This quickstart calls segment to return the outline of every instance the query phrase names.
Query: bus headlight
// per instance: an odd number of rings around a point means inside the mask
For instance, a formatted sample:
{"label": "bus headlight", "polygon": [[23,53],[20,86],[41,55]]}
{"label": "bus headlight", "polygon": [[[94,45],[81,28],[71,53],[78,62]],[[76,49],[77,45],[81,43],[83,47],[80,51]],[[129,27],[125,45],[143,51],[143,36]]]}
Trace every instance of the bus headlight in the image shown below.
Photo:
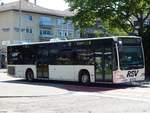
{"label": "bus headlight", "polygon": [[142,77],[146,75],[144,74],[143,72],[141,75]]}
{"label": "bus headlight", "polygon": [[141,73],[141,77],[140,75],[141,79],[145,79],[145,73]]}

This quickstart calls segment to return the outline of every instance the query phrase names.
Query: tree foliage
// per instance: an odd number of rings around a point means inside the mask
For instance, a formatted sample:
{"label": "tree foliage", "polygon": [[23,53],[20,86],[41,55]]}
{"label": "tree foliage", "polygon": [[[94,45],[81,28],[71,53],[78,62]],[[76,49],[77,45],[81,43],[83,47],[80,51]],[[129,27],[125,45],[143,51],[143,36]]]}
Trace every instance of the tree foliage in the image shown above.
{"label": "tree foliage", "polygon": [[[71,9],[71,11],[75,12],[75,16],[73,17],[72,18],[75,24],[76,25],[81,27],[79,28],[84,28],[89,27],[95,24],[95,20],[98,18],[100,18],[103,24],[105,21],[109,22],[108,24],[113,28],[117,28],[122,29],[127,33],[137,31],[138,35],[142,36],[146,33],[149,32],[150,28],[144,26],[144,23],[150,14],[150,0],[65,0],[69,5]],[[134,25],[133,20],[136,20],[138,24],[138,27]]]}

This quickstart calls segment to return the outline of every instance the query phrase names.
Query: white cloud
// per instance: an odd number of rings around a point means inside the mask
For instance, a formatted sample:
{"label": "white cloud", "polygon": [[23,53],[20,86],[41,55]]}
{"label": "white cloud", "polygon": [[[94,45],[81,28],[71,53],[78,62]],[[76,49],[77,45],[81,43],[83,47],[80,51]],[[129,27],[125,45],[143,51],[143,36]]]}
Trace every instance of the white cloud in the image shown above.
{"label": "white cloud", "polygon": [[[64,0],[37,0],[37,5],[47,8],[51,9],[60,10],[64,10],[68,8],[68,4],[66,4]],[[1,1],[5,3],[13,2],[14,1],[18,1],[16,0],[0,0]],[[35,1],[33,0],[28,0],[33,3]]]}

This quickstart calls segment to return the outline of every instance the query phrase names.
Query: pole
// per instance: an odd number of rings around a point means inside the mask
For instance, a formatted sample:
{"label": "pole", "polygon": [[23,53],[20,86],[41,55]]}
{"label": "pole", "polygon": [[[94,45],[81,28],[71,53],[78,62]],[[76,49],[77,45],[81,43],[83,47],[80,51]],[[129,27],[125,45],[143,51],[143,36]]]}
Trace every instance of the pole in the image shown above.
{"label": "pole", "polygon": [[21,42],[22,40],[22,29],[21,31],[22,27],[22,16],[21,3],[22,3],[21,0],[19,0],[19,38]]}
{"label": "pole", "polygon": [[35,0],[34,1],[35,6],[37,3],[37,1]]}

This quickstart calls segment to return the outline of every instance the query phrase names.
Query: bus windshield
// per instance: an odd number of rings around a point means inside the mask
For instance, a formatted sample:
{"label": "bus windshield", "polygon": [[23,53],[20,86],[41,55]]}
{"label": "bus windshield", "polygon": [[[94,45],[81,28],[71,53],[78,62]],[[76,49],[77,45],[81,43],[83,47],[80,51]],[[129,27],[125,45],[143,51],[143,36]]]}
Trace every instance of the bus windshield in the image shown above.
{"label": "bus windshield", "polygon": [[144,64],[142,50],[141,46],[121,46],[120,48],[119,46],[119,50],[120,64],[120,68],[123,70],[137,69],[144,68]]}

